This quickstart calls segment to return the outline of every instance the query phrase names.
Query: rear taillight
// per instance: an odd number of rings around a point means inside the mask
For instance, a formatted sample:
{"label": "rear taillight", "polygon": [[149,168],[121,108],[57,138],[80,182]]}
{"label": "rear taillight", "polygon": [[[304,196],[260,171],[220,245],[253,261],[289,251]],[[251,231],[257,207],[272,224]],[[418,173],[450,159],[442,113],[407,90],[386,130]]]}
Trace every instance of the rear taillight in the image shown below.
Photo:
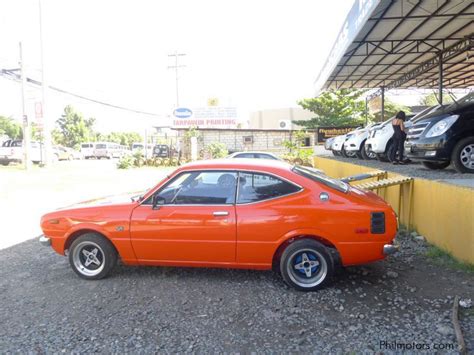
{"label": "rear taillight", "polygon": [[371,215],[371,233],[374,234],[381,234],[385,233],[385,216],[384,212],[372,212]]}

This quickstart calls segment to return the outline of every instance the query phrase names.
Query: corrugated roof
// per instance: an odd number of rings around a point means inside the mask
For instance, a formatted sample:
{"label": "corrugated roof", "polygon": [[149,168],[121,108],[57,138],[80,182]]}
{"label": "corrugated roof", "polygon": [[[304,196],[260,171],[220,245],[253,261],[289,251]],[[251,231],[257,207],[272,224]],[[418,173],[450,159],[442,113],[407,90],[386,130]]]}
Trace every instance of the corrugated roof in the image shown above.
{"label": "corrugated roof", "polygon": [[[347,19],[345,26],[357,20],[354,13],[359,17],[365,8],[373,9],[370,15],[354,36],[353,40],[345,45],[345,50],[340,52],[339,58],[331,54],[316,83],[316,90],[323,88],[337,89],[342,88],[406,88],[410,87],[425,88],[438,87],[440,57],[443,63],[443,85],[447,88],[466,88],[474,85],[474,0],[360,0],[354,4],[354,8]],[[327,68],[333,68],[328,75]]]}

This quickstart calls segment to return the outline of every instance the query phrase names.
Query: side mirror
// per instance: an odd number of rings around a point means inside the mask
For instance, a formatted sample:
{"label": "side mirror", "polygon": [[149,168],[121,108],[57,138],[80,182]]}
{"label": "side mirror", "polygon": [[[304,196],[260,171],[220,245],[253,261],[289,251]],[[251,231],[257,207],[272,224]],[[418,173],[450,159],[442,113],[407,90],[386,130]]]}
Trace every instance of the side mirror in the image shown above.
{"label": "side mirror", "polygon": [[161,205],[164,205],[166,201],[165,198],[162,197],[156,194],[157,195],[153,195],[152,200],[152,208],[153,210],[157,210],[161,208]]}

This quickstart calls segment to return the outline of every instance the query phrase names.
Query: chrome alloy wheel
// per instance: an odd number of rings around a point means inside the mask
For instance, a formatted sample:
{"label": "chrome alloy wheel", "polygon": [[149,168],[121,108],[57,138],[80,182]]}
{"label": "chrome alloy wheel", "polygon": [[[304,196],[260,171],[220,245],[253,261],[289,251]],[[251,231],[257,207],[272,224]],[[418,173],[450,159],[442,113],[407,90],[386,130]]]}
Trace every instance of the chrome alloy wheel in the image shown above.
{"label": "chrome alloy wheel", "polygon": [[460,160],[461,162],[467,169],[474,170],[474,144],[470,144],[465,146],[462,150],[460,154]]}
{"label": "chrome alloy wheel", "polygon": [[317,251],[313,249],[299,249],[292,254],[288,259],[287,266],[288,277],[297,285],[304,288],[311,288],[316,286],[323,282],[327,276],[328,268],[325,258]]}
{"label": "chrome alloy wheel", "polygon": [[72,257],[74,266],[78,272],[86,276],[91,277],[98,275],[102,271],[104,267],[104,263],[105,259],[103,250],[99,245],[93,242],[89,241],[85,241],[80,243],[74,248]]}

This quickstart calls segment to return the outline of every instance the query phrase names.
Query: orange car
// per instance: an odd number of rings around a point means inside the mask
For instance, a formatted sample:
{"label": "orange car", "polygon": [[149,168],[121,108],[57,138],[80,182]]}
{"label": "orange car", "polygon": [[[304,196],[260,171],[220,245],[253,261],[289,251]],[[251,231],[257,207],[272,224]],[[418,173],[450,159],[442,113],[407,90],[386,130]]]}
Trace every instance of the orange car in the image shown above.
{"label": "orange car", "polygon": [[391,207],[374,193],[360,190],[308,168],[290,165],[284,162],[247,159],[225,159],[191,163],[179,168],[142,196],[125,202],[60,210],[44,215],[40,221],[44,235],[39,238],[42,244],[52,246],[55,251],[68,256],[71,267],[81,278],[98,279],[105,277],[114,267],[119,257],[125,265],[153,265],[258,269],[274,269],[280,272],[285,282],[299,290],[315,290],[324,286],[331,278],[336,260],[347,266],[380,260],[398,248],[391,243],[397,232],[397,217]]}

